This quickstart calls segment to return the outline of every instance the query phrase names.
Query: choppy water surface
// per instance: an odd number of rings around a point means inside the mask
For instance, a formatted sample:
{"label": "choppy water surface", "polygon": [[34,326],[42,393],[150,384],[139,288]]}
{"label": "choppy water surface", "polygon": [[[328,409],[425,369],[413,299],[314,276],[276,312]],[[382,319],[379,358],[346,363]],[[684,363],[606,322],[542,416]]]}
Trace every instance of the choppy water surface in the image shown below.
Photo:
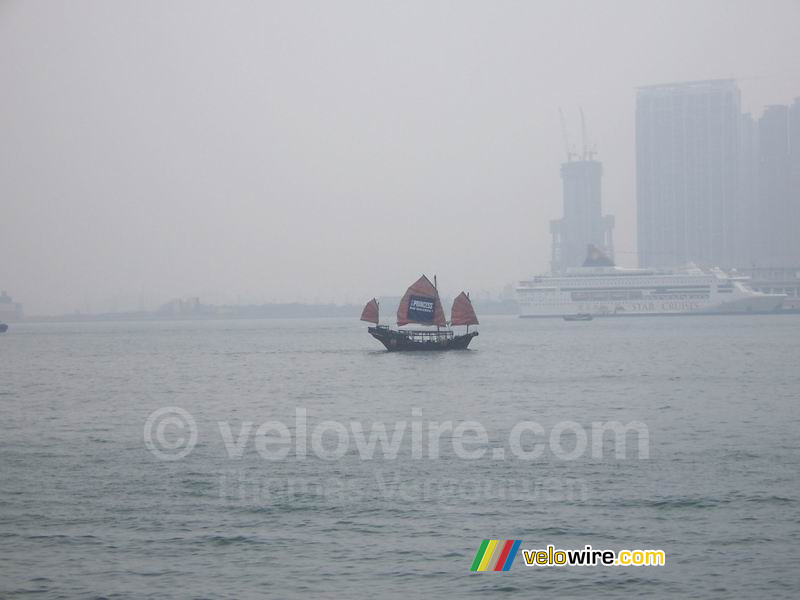
{"label": "choppy water surface", "polygon": [[[800,409],[800,318],[793,316],[597,320],[589,323],[485,318],[471,352],[409,355],[384,353],[359,324],[349,320],[43,324],[16,324],[0,341],[0,596],[125,597],[352,597],[484,596],[499,592],[576,596],[794,597],[800,584],[795,555],[800,542]],[[519,557],[508,573],[468,573],[474,554],[482,539],[522,539],[522,548],[663,548],[668,564],[660,568],[527,568]],[[310,431],[324,420],[362,423],[367,435],[378,420],[392,433],[397,420],[409,423],[396,459],[362,459],[352,437],[343,458],[325,461],[313,454]],[[510,450],[509,433],[519,421],[537,421],[548,434],[558,422],[575,421],[589,434],[587,450],[576,460],[561,460],[549,445],[536,461],[520,460]],[[190,412],[197,425],[197,445],[181,460],[161,461],[146,449],[142,431],[151,412],[172,405]],[[441,436],[439,459],[429,458],[427,421],[480,422],[489,433],[482,459],[466,460],[455,455],[448,433]],[[642,421],[649,429],[649,459],[639,459],[636,436],[628,436],[626,460],[615,458],[610,438],[605,439],[602,458],[592,458],[591,426],[594,421]],[[256,451],[255,429],[269,420],[284,423],[293,439],[286,458],[268,461]],[[235,441],[244,421],[253,422],[241,459],[229,458],[217,422],[229,423]],[[296,408],[307,409],[307,459],[296,459]],[[412,421],[426,427],[422,460],[412,459]],[[164,438],[177,444],[182,431],[167,422]],[[575,435],[564,434],[564,451],[576,447]],[[337,445],[333,432],[323,438],[326,451]],[[547,438],[522,438],[526,449]],[[505,448],[504,459],[492,459],[494,448]]]}

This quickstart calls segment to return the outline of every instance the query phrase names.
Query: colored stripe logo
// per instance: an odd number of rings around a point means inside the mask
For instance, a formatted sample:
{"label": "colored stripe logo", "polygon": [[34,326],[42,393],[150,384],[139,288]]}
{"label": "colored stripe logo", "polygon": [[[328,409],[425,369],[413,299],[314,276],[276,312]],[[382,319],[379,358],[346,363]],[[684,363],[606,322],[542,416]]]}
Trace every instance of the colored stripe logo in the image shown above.
{"label": "colored stripe logo", "polygon": [[470,571],[508,571],[510,568],[516,556],[521,540],[483,540],[477,552],[470,568]]}

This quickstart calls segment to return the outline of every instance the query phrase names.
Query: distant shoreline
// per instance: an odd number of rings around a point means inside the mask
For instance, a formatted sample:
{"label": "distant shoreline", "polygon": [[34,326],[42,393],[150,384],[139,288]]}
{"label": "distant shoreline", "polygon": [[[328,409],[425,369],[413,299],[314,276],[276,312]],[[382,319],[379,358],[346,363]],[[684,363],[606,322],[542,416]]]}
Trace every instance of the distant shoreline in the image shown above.
{"label": "distant shoreline", "polygon": [[[288,319],[335,318],[340,317],[357,319],[362,309],[361,305],[347,304],[343,305],[329,304],[280,303],[274,304],[231,306],[200,305],[193,310],[185,312],[157,311],[114,312],[106,313],[27,316],[22,322],[32,323],[39,322],[85,322],[207,320],[279,319]],[[477,315],[518,315],[516,301],[491,301],[480,303],[474,302]]]}

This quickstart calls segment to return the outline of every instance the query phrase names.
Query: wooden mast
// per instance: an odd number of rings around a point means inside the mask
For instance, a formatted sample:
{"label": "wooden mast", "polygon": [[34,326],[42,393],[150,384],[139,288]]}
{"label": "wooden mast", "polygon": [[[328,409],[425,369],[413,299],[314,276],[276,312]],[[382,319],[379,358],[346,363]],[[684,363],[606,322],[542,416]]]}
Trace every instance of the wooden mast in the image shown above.
{"label": "wooden mast", "polygon": [[[466,332],[468,335],[469,331],[469,324],[467,324],[466,327]],[[468,301],[469,299],[469,292],[467,292],[466,294]],[[470,303],[471,305],[471,300]]]}
{"label": "wooden mast", "polygon": [[[437,276],[435,273],[434,278],[434,287],[436,291],[436,299],[441,303],[440,299],[439,298],[438,291]],[[441,332],[440,331],[440,327],[437,323],[437,333]]]}

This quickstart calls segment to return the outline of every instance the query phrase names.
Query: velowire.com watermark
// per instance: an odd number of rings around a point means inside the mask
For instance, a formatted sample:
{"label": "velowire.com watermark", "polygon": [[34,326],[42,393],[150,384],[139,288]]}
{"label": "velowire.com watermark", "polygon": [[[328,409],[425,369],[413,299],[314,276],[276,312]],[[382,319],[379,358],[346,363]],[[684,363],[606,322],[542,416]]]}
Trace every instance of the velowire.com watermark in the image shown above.
{"label": "velowire.com watermark", "polygon": [[[192,415],[182,408],[174,406],[166,406],[153,411],[148,417],[145,423],[143,433],[145,445],[152,454],[162,460],[178,460],[188,455],[196,444],[198,436],[197,425]],[[168,437],[167,432],[168,427],[170,431]]]}
{"label": "velowire.com watermark", "polygon": [[[291,458],[302,460],[311,455],[324,460],[339,460],[355,448],[361,460],[374,460],[379,449],[382,460],[396,460],[405,440],[410,436],[410,458],[416,460],[441,458],[443,445],[449,445],[456,457],[465,460],[479,460],[488,454],[493,460],[505,460],[509,450],[513,457],[522,460],[537,460],[547,450],[557,459],[569,461],[589,456],[593,459],[604,459],[605,439],[612,438],[615,459],[627,459],[629,436],[636,439],[636,458],[649,459],[649,430],[643,422],[633,421],[624,424],[618,421],[594,422],[588,428],[574,421],[559,421],[547,431],[540,423],[527,420],[517,422],[508,433],[506,444],[490,446],[488,430],[478,421],[423,421],[421,408],[412,408],[410,421],[396,421],[388,427],[381,421],[373,421],[368,431],[360,421],[352,420],[345,423],[327,420],[310,427],[306,409],[298,406],[291,428],[281,421],[266,421],[257,425],[251,421],[241,421],[234,428],[229,421],[219,421],[216,428],[230,460],[241,459],[250,443],[263,459],[273,461]],[[172,461],[186,457],[196,445],[199,434],[196,421],[188,411],[175,405],[154,410],[145,421],[143,435],[146,448],[158,459]]]}
{"label": "velowire.com watermark", "polygon": [[532,567],[565,566],[620,566],[624,567],[639,566],[664,566],[666,562],[666,553],[660,549],[634,550],[598,550],[589,545],[577,550],[561,550],[551,544],[542,549],[520,549],[521,540],[483,540],[481,543],[470,567],[469,571],[509,571],[519,551],[526,566]]}
{"label": "velowire.com watermark", "polygon": [[340,505],[354,504],[366,500],[377,500],[411,502],[434,502],[439,504],[496,500],[535,503],[584,502],[589,492],[583,479],[560,477],[525,477],[517,479],[479,477],[461,478],[442,476],[426,476],[413,478],[377,469],[370,478],[328,477],[266,476],[238,469],[218,475],[219,499],[223,504],[254,506],[266,506],[278,503],[305,500]]}

